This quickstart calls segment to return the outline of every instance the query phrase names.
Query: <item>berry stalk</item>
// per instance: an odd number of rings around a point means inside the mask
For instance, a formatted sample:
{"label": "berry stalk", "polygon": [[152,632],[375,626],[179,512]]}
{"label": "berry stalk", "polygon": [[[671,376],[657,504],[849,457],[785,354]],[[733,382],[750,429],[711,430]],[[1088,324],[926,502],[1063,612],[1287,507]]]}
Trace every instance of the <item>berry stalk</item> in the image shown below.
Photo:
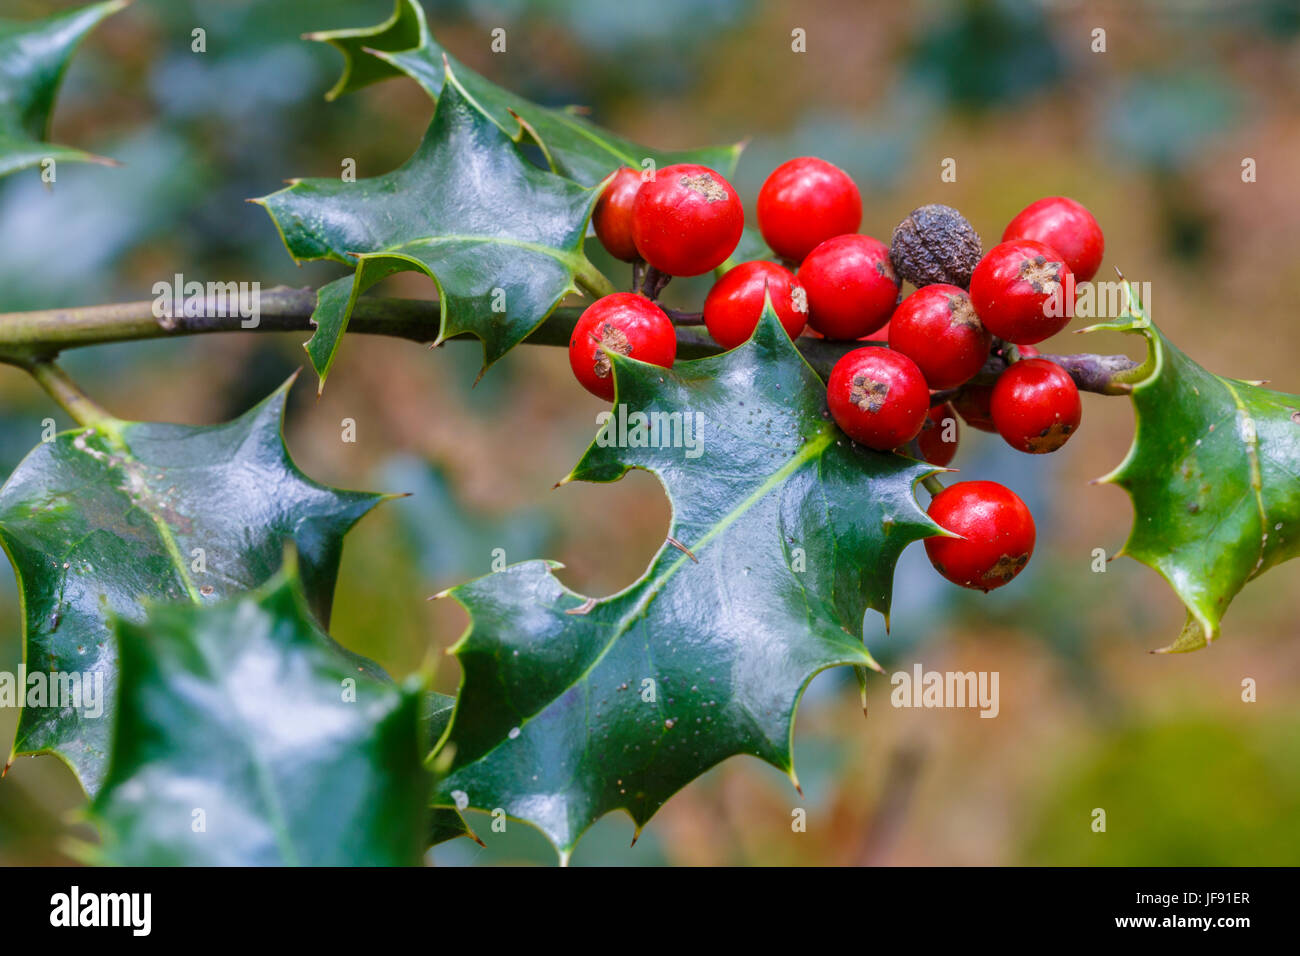
{"label": "berry stalk", "polygon": [[[1141,364],[1126,356],[1090,353],[1064,354],[1039,353],[1036,357],[1050,361],[1064,368],[1070,375],[1079,390],[1104,395],[1127,395],[1133,389],[1129,374],[1140,368]],[[994,354],[990,356],[981,371],[970,381],[975,384],[992,384],[1011,363],[1006,357]]]}

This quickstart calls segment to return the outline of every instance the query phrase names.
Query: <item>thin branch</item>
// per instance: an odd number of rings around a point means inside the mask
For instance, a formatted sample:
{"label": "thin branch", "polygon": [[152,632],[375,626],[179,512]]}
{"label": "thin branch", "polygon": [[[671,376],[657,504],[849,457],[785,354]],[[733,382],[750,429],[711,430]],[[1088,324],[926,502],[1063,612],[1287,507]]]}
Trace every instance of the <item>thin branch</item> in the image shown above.
{"label": "thin branch", "polygon": [[[201,314],[162,319],[155,316],[153,300],[117,304],[0,314],[0,360],[26,368],[68,349],[109,343],[225,332],[314,332],[310,319],[317,300],[314,289],[278,287],[259,292],[259,325],[245,330],[241,315],[218,315],[218,302],[205,300]],[[349,333],[381,335],[428,343],[437,337],[439,314],[437,301],[363,297],[358,300],[349,321]],[[1110,395],[1126,394],[1131,388],[1123,376],[1139,366],[1124,355],[1042,355],[1069,371],[1081,390]],[[826,379],[838,358],[864,344],[803,337],[796,341],[800,352],[819,375]],[[558,307],[525,341],[534,345],[567,346],[582,307]],[[723,352],[702,327],[685,325],[678,328],[679,358],[695,358]],[[990,384],[1006,366],[1006,360],[994,355],[973,382]],[[466,332],[453,339],[473,339]]]}
{"label": "thin branch", "polygon": [[55,401],[78,424],[89,427],[117,425],[117,419],[90,399],[60,367],[50,360],[43,360],[23,366]]}
{"label": "thin branch", "polygon": [[[31,357],[50,357],[65,349],[110,343],[221,332],[253,331],[274,332],[313,332],[310,318],[316,303],[315,289],[277,287],[259,292],[259,324],[253,329],[243,329],[244,319],[237,314],[222,314],[221,302],[205,300],[200,314],[163,318],[155,317],[153,300],[116,304],[0,314],[0,359],[28,365]],[[361,298],[357,303],[348,327],[352,332],[393,336],[424,343],[436,338],[440,312],[436,301]]]}

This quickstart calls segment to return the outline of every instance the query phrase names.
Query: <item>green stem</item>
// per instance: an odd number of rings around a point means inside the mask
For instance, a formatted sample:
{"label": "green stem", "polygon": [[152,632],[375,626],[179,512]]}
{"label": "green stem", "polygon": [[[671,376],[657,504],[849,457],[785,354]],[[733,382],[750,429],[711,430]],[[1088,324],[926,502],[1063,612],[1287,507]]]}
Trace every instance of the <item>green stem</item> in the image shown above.
{"label": "green stem", "polygon": [[932,496],[936,496],[944,490],[944,487],[934,474],[925,476],[920,482]]}
{"label": "green stem", "polygon": [[598,298],[615,293],[619,291],[611,281],[584,256],[580,265],[575,271],[576,280],[579,287],[592,296]]}
{"label": "green stem", "polygon": [[50,360],[41,360],[23,366],[55,401],[78,424],[89,427],[100,427],[113,432],[119,423],[117,419],[90,399],[60,367]]}

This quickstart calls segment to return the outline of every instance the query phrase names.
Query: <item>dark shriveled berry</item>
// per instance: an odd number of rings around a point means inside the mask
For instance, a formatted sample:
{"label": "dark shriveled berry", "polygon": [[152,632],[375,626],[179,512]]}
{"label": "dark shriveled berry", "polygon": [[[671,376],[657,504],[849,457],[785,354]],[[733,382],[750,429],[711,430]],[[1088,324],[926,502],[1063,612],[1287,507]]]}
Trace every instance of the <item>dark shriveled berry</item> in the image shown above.
{"label": "dark shriveled berry", "polygon": [[918,288],[931,284],[944,283],[968,289],[972,272],[982,256],[981,239],[969,223],[956,209],[940,204],[931,204],[916,208],[897,225],[893,233],[890,254],[892,263],[898,275]]}

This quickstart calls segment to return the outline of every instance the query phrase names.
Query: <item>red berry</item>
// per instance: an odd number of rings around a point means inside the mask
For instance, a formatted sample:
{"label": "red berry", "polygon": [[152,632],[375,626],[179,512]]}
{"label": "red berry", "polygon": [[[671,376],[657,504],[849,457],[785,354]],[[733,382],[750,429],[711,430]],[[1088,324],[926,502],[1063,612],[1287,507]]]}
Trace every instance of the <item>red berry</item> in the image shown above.
{"label": "red berry", "polygon": [[986,361],[991,343],[991,336],[980,321],[966,292],[954,285],[932,284],[919,289],[904,299],[890,318],[889,346],[915,360],[931,388],[937,389],[954,387],[963,384],[980,371]]}
{"label": "red berry", "polygon": [[614,382],[610,360],[606,350],[667,368],[673,364],[676,352],[676,334],[672,322],[660,308],[644,296],[630,293],[616,293],[602,297],[584,311],[575,326],[569,345],[570,364],[578,381],[591,393],[609,401],[614,398]]}
{"label": "red berry", "polygon": [[1074,295],[1074,276],[1060,255],[1050,247],[1032,240],[1013,240],[996,245],[980,262],[973,272],[970,289],[971,299],[984,326],[996,336],[1017,344],[1039,342],[1058,332],[1067,325],[1073,313]]}
{"label": "red berry", "polygon": [[888,246],[875,239],[864,235],[840,235],[822,242],[805,257],[797,274],[807,293],[810,325],[829,339],[854,340],[874,332],[887,322],[898,301],[899,281],[890,262]]}
{"label": "red berry", "polygon": [[926,551],[934,567],[947,579],[964,587],[988,591],[1006,584],[1022,570],[1032,555],[1035,539],[1034,522],[1028,508],[1018,496],[1000,484],[988,481],[966,481],[947,487],[932,499],[927,513],[939,526],[963,537],[932,537],[925,540]]}
{"label": "red berry", "polygon": [[992,386],[968,384],[963,386],[951,402],[953,407],[967,424],[978,430],[995,433],[996,429],[992,419],[991,406]]}
{"label": "red berry", "polygon": [[862,207],[859,189],[844,171],[825,161],[811,156],[788,160],[774,170],[761,187],[757,202],[759,228],[767,244],[781,257],[798,262],[825,239],[856,232],[861,222]]}
{"label": "red berry", "polygon": [[676,276],[699,275],[716,268],[734,251],[740,239],[744,223],[743,207],[734,189],[721,175],[705,166],[678,163],[659,169],[654,180],[641,184],[633,205],[633,230],[635,245],[642,258],[662,272]]}
{"label": "red berry", "polygon": [[943,468],[952,462],[956,452],[959,438],[959,429],[955,413],[951,406],[945,403],[931,408],[915,441],[919,459]]}
{"label": "red berry", "polygon": [[594,209],[592,221],[597,236],[608,252],[616,258],[626,262],[638,261],[640,257],[633,238],[633,203],[642,183],[640,173],[633,169],[624,167],[618,170],[601,195]]}
{"label": "red berry", "polygon": [[802,287],[791,272],[778,264],[761,260],[741,264],[729,270],[714,285],[705,300],[703,314],[708,332],[717,343],[727,349],[734,348],[750,337],[763,310],[765,294],[769,295],[776,313],[788,335],[793,339],[803,331],[807,314],[806,296]]}
{"label": "red berry", "polygon": [[1096,220],[1084,206],[1076,201],[1065,197],[1048,197],[1030,204],[1013,218],[1002,235],[1003,240],[1026,239],[1040,242],[1056,250],[1079,282],[1086,282],[1096,274],[1104,255],[1104,236]]}
{"label": "red berry", "polygon": [[881,347],[870,346],[852,350],[840,358],[833,367],[828,383],[828,404],[832,416],[841,429],[853,440],[876,450],[890,450],[906,443],[919,433],[930,407],[929,392],[923,376],[912,360],[901,354]]}
{"label": "red berry", "polygon": [[998,431],[1011,446],[1021,451],[1035,454],[1051,452],[1061,447],[1079,426],[1082,408],[1078,389],[1071,377],[1062,367],[1046,359],[1032,358],[1019,360],[1001,374],[993,389],[991,404],[992,417]]}

